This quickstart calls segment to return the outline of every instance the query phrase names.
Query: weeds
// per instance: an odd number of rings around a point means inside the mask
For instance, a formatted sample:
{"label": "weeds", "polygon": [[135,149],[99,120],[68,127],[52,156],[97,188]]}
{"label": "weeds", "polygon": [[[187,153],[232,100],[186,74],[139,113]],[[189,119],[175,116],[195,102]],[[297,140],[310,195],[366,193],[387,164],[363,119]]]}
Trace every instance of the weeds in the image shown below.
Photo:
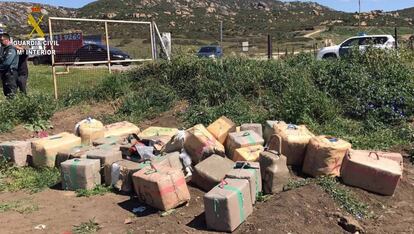
{"label": "weeds", "polygon": [[97,185],[94,189],[90,190],[84,189],[80,189],[76,190],[76,193],[77,197],[84,197],[99,196],[97,195],[103,196],[104,194],[112,192],[112,191],[111,187],[107,187],[102,185]]}
{"label": "weeds", "polygon": [[320,177],[316,179],[316,183],[324,189],[324,191],[328,193],[340,206],[340,207],[344,209],[349,213],[359,218],[363,218],[368,217],[369,219],[368,212],[368,206],[365,204],[359,201],[354,196],[347,188],[343,187],[337,182],[336,178],[326,177]]}
{"label": "weeds", "polygon": [[72,230],[74,234],[87,234],[96,233],[100,228],[99,224],[95,221],[95,218],[92,219],[87,222],[84,222],[79,225],[75,226],[74,226]]}
{"label": "weeds", "polygon": [[370,218],[367,205],[359,201],[348,189],[344,187],[338,182],[336,178],[328,177],[319,177],[317,178],[312,178],[296,180],[290,180],[288,184],[284,187],[284,191],[292,190],[298,188],[311,184],[316,184],[322,188],[325,192],[329,194],[338,205],[349,213],[359,218]]}
{"label": "weeds", "polygon": [[60,171],[56,168],[47,168],[37,169],[29,167],[18,168],[14,167],[10,167],[3,163],[0,170],[0,191],[10,191],[12,192],[21,190],[25,190],[31,193],[36,193],[48,188],[52,187],[60,183]]}
{"label": "weeds", "polygon": [[38,205],[33,203],[32,201],[22,200],[20,201],[16,201],[0,203],[0,213],[11,211],[13,211],[17,212],[21,214],[28,214],[38,210],[39,209]]}

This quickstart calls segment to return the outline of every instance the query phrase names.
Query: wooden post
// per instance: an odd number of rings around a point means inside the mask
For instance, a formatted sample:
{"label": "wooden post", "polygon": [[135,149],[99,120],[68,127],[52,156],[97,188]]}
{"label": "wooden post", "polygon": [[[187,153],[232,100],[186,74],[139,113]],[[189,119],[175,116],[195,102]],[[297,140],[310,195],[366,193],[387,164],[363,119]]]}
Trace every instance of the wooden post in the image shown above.
{"label": "wooden post", "polygon": [[280,59],[280,48],[278,46],[277,51],[277,59]]}
{"label": "wooden post", "polygon": [[269,60],[273,59],[272,46],[272,39],[270,34],[268,34],[268,49],[267,47],[268,53],[268,58]]}
{"label": "wooden post", "polygon": [[105,22],[105,36],[106,40],[107,54],[108,66],[108,70],[110,74],[112,73],[111,66],[111,62],[110,47],[109,42],[108,25],[106,20]]}
{"label": "wooden post", "polygon": [[398,43],[398,31],[396,26],[395,29],[395,33],[394,31],[395,35],[394,38],[395,36],[395,47],[397,50],[399,46]]}

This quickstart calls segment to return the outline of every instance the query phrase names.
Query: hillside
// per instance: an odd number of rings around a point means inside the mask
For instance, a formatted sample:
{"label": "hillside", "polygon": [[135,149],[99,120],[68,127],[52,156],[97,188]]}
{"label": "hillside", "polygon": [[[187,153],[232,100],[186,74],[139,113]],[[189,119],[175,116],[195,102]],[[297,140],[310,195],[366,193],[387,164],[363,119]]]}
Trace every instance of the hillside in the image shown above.
{"label": "hillside", "polygon": [[285,3],[280,1],[268,0],[259,1],[239,0],[231,0],[227,1],[211,0],[191,1],[181,0],[177,1],[163,0],[128,0],[122,1],[100,0],[87,5],[78,11],[78,16],[83,17],[102,18],[147,20],[155,20],[163,30],[168,30],[176,34],[182,34],[196,38],[201,36],[204,37],[216,37],[219,26],[219,22],[223,21],[225,32],[227,36],[241,37],[250,36],[258,36],[270,33],[280,37],[286,36],[285,32],[300,30],[322,24],[328,24],[334,21],[337,23],[352,23],[353,19],[351,15],[341,12],[336,11],[315,3],[305,3],[299,2]]}
{"label": "hillside", "polygon": [[[220,21],[223,21],[225,38],[262,37],[270,32],[277,39],[283,40],[297,36],[296,31],[308,30],[318,26],[357,26],[359,21],[364,26],[412,26],[414,8],[405,9],[400,11],[390,12],[375,11],[365,13],[360,17],[353,13],[347,13],[334,10],[316,3],[308,2],[285,2],[274,0],[262,0],[258,1],[246,0],[202,0],[198,1],[180,0],[175,1],[169,0],[123,0],[119,1],[107,0],[98,0],[78,9],[71,9],[46,5],[41,5],[45,10],[48,16],[75,17],[87,18],[156,21],[160,27],[162,31],[171,31],[177,37],[205,39],[217,38]],[[6,30],[15,33],[27,33],[30,28],[26,23],[27,13],[34,4],[30,3],[1,2],[0,5],[1,23],[7,26]],[[79,25],[77,29],[90,29],[91,27]],[[42,24],[42,28],[47,29],[46,18]]]}
{"label": "hillside", "polygon": [[[42,10],[42,14],[46,15],[46,17],[40,24],[42,29],[47,29],[47,16],[64,17],[71,17],[75,16],[75,10],[69,8],[59,7],[43,4],[38,4],[23,2],[0,2],[0,23],[5,31],[11,32],[13,34],[29,34],[32,28],[27,22],[28,13],[30,13],[33,6],[41,6]],[[37,13],[34,13],[35,17],[37,17]]]}

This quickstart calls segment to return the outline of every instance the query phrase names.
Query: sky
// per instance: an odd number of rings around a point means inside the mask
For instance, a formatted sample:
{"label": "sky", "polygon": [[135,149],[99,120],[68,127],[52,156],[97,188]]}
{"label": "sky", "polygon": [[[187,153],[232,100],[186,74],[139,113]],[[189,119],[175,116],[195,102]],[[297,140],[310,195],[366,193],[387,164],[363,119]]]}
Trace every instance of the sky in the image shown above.
{"label": "sky", "polygon": [[[362,11],[379,10],[391,11],[410,7],[414,7],[414,0],[361,0],[362,6]],[[350,12],[354,12],[358,11],[358,0],[311,0],[317,2],[323,5],[330,7],[334,9],[339,10]],[[28,1],[22,0],[19,1],[26,2],[35,2],[53,5],[57,5],[62,6],[76,8],[82,7],[88,3],[93,2],[92,0],[30,0]],[[4,2],[10,2],[7,0],[0,0]]]}

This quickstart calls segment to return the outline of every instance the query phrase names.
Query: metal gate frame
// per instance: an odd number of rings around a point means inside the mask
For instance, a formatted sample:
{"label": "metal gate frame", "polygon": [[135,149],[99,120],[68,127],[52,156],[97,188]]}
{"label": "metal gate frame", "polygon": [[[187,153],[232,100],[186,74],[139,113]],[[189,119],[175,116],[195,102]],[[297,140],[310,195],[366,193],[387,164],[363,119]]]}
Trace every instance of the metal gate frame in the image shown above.
{"label": "metal gate frame", "polygon": [[[166,54],[167,60],[170,60],[171,56],[168,52],[162,38],[156,23],[147,21],[135,21],[113,20],[96,19],[74,18],[49,17],[48,21],[49,27],[49,36],[50,40],[53,40],[52,20],[59,21],[66,21],[89,22],[103,22],[105,25],[105,38],[107,49],[107,61],[99,61],[77,62],[61,62],[59,63],[55,62],[55,56],[53,52],[51,56],[52,64],[52,69],[54,88],[54,93],[55,99],[58,99],[57,76],[59,74],[69,73],[68,65],[72,65],[101,64],[108,64],[108,72],[112,73],[111,63],[109,38],[108,27],[108,23],[140,24],[149,26],[150,35],[151,43],[151,49],[152,59],[132,59],[123,61],[117,59],[116,63],[144,62],[149,61],[154,61],[158,59],[157,50],[157,38],[161,46],[161,50]],[[66,71],[62,73],[56,73],[56,66],[60,66],[66,66]],[[54,50],[54,46],[51,42],[51,50]]]}

